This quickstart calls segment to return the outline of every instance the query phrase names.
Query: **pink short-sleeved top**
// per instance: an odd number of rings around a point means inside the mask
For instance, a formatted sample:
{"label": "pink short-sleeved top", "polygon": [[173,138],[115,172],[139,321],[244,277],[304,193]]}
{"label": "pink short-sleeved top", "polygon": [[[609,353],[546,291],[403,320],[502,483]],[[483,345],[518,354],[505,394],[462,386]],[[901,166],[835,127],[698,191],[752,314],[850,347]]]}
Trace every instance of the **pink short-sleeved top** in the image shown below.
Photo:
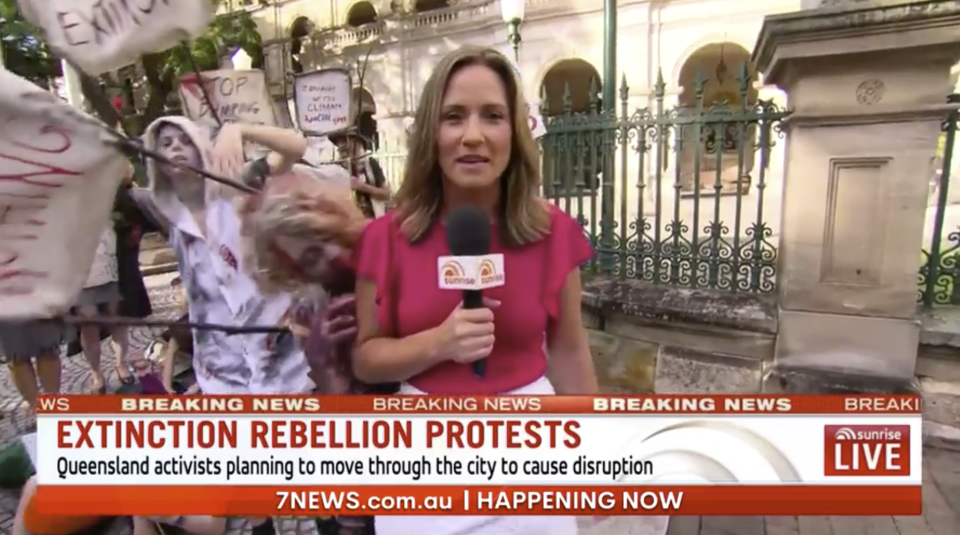
{"label": "pink short-sleeved top", "polygon": [[[593,251],[577,221],[551,204],[551,231],[545,238],[517,249],[502,246],[497,229],[492,229],[492,252],[504,254],[505,285],[484,291],[484,295],[502,302],[495,312],[495,346],[487,360],[485,377],[475,377],[471,365],[444,362],[407,381],[417,389],[434,394],[494,394],[508,392],[536,381],[546,373],[545,334],[551,321],[558,318],[560,293],[569,274],[592,257]],[[401,234],[391,212],[369,224],[357,244],[355,261],[359,278],[377,283],[378,321],[381,331],[397,337],[408,336],[441,325],[462,299],[462,291],[439,289],[437,257],[450,255],[442,225],[436,223],[419,243],[412,244]]]}

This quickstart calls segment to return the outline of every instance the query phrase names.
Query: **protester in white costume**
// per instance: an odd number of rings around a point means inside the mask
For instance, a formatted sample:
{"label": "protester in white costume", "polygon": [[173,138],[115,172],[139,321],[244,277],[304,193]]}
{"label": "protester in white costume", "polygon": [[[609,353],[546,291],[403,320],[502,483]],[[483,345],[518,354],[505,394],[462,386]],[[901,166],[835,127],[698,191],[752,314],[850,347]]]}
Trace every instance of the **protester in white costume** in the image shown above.
{"label": "protester in white costume", "polygon": [[[191,321],[247,326],[280,325],[291,306],[289,295],[263,296],[242,264],[241,223],[237,208],[240,201],[235,189],[205,179],[193,173],[150,159],[147,166],[151,189],[137,189],[133,195],[141,205],[168,226],[170,243],[177,257]],[[262,334],[245,334],[229,336],[222,332],[196,330],[194,334],[193,365],[201,392],[215,394],[272,394],[308,392],[311,387],[303,354],[290,335]],[[272,151],[263,159],[270,174],[286,173],[302,156],[307,144],[302,136],[290,130],[264,126],[233,124],[223,125],[212,146],[207,130],[184,117],[160,118],[149,126],[144,136],[146,146],[174,162],[213,170],[225,176],[238,177],[245,175],[242,149],[244,142],[258,143]]]}

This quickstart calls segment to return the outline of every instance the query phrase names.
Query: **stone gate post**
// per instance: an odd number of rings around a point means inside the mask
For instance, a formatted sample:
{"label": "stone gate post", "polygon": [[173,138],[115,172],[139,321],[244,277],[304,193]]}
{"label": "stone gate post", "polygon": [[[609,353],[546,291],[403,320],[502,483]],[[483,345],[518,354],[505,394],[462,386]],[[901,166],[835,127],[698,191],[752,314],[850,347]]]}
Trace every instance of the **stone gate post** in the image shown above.
{"label": "stone gate post", "polygon": [[753,57],[765,80],[780,87],[788,94],[789,110],[779,267],[779,324],[773,369],[763,389],[806,390],[805,386],[788,385],[791,372],[822,383],[824,374],[835,378],[868,377],[867,388],[897,390],[912,383],[918,350],[917,285],[929,178],[941,122],[947,111],[950,66],[960,59],[960,1],[823,0],[813,9],[766,18]]}

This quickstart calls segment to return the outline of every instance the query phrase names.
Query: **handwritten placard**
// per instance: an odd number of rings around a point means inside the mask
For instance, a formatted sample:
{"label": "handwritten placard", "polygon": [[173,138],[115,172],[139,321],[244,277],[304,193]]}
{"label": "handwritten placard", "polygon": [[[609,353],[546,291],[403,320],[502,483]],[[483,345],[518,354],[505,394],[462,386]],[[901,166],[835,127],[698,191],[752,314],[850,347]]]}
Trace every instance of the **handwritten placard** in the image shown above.
{"label": "handwritten placard", "polygon": [[206,71],[201,73],[206,94],[212,103],[215,114],[211,111],[195,74],[188,74],[181,78],[179,91],[184,113],[189,118],[198,122],[217,125],[217,119],[227,124],[231,122],[277,126],[274,104],[269,94],[263,71],[257,70],[242,70],[222,69],[224,70]]}
{"label": "handwritten placard", "polygon": [[115,191],[130,165],[120,153],[103,142],[103,125],[26,80],[0,68],[0,303],[0,321],[48,317],[64,313],[72,306],[85,281],[103,230],[109,223]]}
{"label": "handwritten placard", "polygon": [[322,135],[345,128],[350,124],[351,114],[351,81],[349,72],[343,69],[325,69],[295,76],[293,89],[296,121],[298,126],[303,133],[314,135]]}
{"label": "handwritten placard", "polygon": [[[278,126],[276,108],[269,94],[263,70],[243,70],[223,69],[212,71],[205,71],[201,73],[205,89],[215,112],[213,114],[194,73],[181,77],[179,92],[184,113],[188,118],[210,127],[218,127],[218,121],[225,123],[240,123]],[[246,144],[244,150],[247,158],[258,158],[266,152],[264,148],[253,144]]]}
{"label": "handwritten placard", "polygon": [[214,16],[214,4],[208,0],[143,0],[135,1],[107,0],[17,0],[26,20],[43,29],[47,44],[61,56],[66,57],[81,70],[92,75],[113,71],[136,62],[143,54],[161,51],[202,34]]}

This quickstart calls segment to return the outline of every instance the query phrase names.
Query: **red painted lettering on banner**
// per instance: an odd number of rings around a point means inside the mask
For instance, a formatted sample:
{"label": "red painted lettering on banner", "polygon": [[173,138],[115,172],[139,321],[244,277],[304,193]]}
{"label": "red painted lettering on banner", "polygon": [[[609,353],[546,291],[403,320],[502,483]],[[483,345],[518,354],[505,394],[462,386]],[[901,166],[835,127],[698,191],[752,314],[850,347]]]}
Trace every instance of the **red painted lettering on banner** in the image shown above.
{"label": "red painted lettering on banner", "polygon": [[29,123],[19,124],[17,118],[0,118],[0,208],[0,296],[30,295],[38,283],[47,277],[48,273],[26,267],[22,258],[26,244],[39,239],[38,230],[46,225],[45,213],[51,199],[51,191],[64,187],[69,180],[83,176],[82,172],[65,168],[54,162],[49,162],[51,158],[64,159],[73,145],[69,132],[60,126],[48,124],[36,129],[29,128]]}

